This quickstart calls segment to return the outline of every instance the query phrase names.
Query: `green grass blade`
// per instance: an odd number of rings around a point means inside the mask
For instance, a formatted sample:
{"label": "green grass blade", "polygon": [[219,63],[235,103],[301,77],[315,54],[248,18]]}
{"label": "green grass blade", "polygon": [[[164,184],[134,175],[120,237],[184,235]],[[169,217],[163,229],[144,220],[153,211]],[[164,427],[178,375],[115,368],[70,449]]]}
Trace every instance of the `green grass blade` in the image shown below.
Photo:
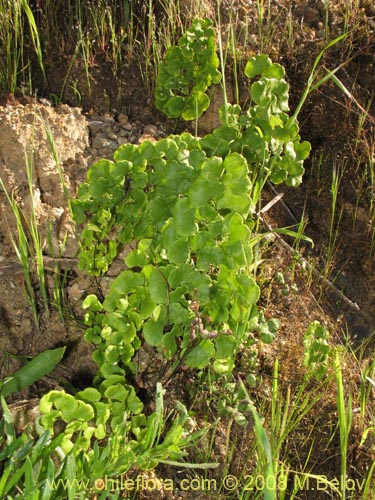
{"label": "green grass blade", "polygon": [[341,41],[348,37],[349,33],[344,33],[327,44],[320,52],[316,58],[313,65],[306,87],[293,115],[289,121],[289,126],[292,126],[295,122],[304,104],[309,93],[317,88],[330,78],[330,74],[326,75],[313,86],[313,83],[316,76],[316,70],[322,58],[326,51]]}
{"label": "green grass blade", "polygon": [[273,459],[272,448],[266,432],[263,426],[260,418],[255,408],[252,403],[245,386],[242,380],[240,378],[240,384],[250,404],[250,408],[255,422],[255,432],[258,448],[264,452],[267,463],[266,471],[264,477],[264,482],[265,486],[263,492],[264,493],[263,500],[276,500],[276,484],[277,484]]}
{"label": "green grass blade", "polygon": [[[21,479],[24,473],[25,473],[26,463],[24,463],[21,467],[15,470],[13,475],[9,478],[9,476],[8,476],[8,480],[3,491],[4,495],[8,494],[13,488],[14,486],[19,485]],[[14,466],[10,465],[9,467],[10,471],[11,473]],[[7,473],[8,474],[8,470]]]}
{"label": "green grass blade", "polygon": [[38,60],[44,79],[47,80],[43,62],[43,58],[38,29],[35,20],[33,13],[29,5],[27,0],[22,0],[22,6],[25,12],[29,24],[31,35],[34,47]]}
{"label": "green grass blade", "polygon": [[8,465],[3,471],[2,475],[0,479],[0,498],[5,498],[5,489],[12,469],[11,465]]}
{"label": "green grass blade", "polygon": [[46,480],[43,487],[41,500],[49,500],[51,499],[54,492],[52,488],[52,486],[54,478],[54,464],[51,458],[49,458],[48,461],[47,469],[46,474]]}
{"label": "green grass blade", "polygon": [[52,371],[61,360],[65,351],[65,347],[61,347],[53,350],[47,350],[34,357],[32,360],[9,377],[5,379],[1,388],[0,392],[3,397],[6,397],[27,387],[28,387],[41,378]]}
{"label": "green grass blade", "polygon": [[341,496],[342,500],[345,500],[346,496],[346,488],[345,481],[347,470],[347,453],[348,441],[352,418],[352,406],[351,408],[352,401],[350,396],[348,400],[347,408],[345,403],[343,382],[341,364],[338,352],[337,351],[335,359],[335,364],[337,387],[337,406],[339,422],[341,459],[341,478],[344,478],[343,484],[341,484]]}

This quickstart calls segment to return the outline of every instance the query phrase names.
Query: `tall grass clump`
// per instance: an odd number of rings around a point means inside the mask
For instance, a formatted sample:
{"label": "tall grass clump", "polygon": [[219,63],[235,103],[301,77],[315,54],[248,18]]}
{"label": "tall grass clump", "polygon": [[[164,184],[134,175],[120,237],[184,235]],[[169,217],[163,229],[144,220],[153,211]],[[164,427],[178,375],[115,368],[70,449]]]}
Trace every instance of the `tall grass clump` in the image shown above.
{"label": "tall grass clump", "polygon": [[13,245],[15,252],[23,271],[25,281],[27,296],[32,309],[34,322],[37,328],[39,328],[39,301],[37,297],[36,288],[40,293],[44,311],[48,313],[49,303],[45,274],[42,245],[42,240],[38,223],[34,201],[34,191],[32,179],[33,175],[33,168],[32,161],[29,156],[25,153],[25,161],[28,184],[28,191],[31,206],[30,214],[27,214],[18,200],[8,192],[4,182],[0,176],[0,186],[5,195],[13,214],[16,224],[16,235],[11,235]]}
{"label": "tall grass clump", "polygon": [[[39,192],[34,185],[35,176],[34,165],[34,153],[37,147],[33,137],[30,152],[25,151],[25,167],[27,183],[27,202],[11,192],[0,175],[0,188],[3,192],[13,215],[16,227],[15,232],[10,234],[14,250],[23,271],[27,297],[30,304],[35,325],[39,329],[41,312],[48,318],[51,302],[57,307],[63,318],[64,305],[64,293],[63,289],[65,281],[59,270],[57,262],[54,268],[54,285],[51,298],[46,276],[44,248],[44,238],[46,238],[53,259],[63,257],[65,238],[61,242],[60,254],[56,255],[53,249],[51,223],[44,237],[41,231],[38,214]],[[68,210],[71,211],[69,195],[51,129],[45,123],[45,131],[52,158],[59,175]]]}
{"label": "tall grass clump", "polygon": [[22,7],[20,1],[0,0],[0,59],[0,87],[7,89],[12,93],[16,90],[19,79],[20,72],[24,70],[25,66],[24,49],[24,32],[22,12]]}
{"label": "tall grass clump", "polygon": [[27,295],[32,309],[32,314],[35,326],[39,326],[39,318],[37,304],[33,282],[31,260],[31,250],[28,236],[24,226],[24,215],[18,203],[12,195],[8,192],[2,179],[0,177],[0,185],[5,195],[13,213],[16,223],[17,230],[15,235],[12,236],[12,241],[15,252],[23,271]]}
{"label": "tall grass clump", "polygon": [[[133,2],[129,0],[101,0],[94,2],[83,0],[49,0],[34,3],[27,0],[0,0],[0,88],[8,92],[18,91],[32,95],[37,91],[59,101],[64,99],[67,89],[72,89],[78,103],[82,97],[78,98],[83,90],[89,97],[98,65],[102,65],[111,70],[114,79],[124,79],[124,68],[138,67],[144,83],[151,94],[157,71],[157,66],[164,56],[166,48],[174,44],[191,18],[191,13],[181,13],[180,2],[172,2],[161,0],[149,0],[145,2]],[[85,77],[85,83],[78,75],[83,70]]]}
{"label": "tall grass clump", "polygon": [[13,93],[21,85],[28,93],[33,93],[33,72],[32,63],[33,57],[35,57],[41,71],[44,81],[46,80],[45,68],[44,67],[40,33],[33,13],[27,0],[0,0],[0,88]]}

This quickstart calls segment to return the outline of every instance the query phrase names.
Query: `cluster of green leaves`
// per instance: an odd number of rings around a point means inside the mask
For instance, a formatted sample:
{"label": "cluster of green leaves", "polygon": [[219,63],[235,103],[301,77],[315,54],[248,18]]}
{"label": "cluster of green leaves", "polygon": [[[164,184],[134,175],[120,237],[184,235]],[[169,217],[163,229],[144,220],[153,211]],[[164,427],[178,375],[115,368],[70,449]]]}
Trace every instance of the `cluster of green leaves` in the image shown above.
{"label": "cluster of green leaves", "polygon": [[[95,395],[92,389],[74,397],[58,391],[52,391],[51,398],[61,410],[60,423],[70,421],[78,428],[78,422],[83,422],[80,430],[74,434],[74,442],[70,439],[71,425],[66,424],[66,430],[51,438],[52,430],[37,426],[39,431],[38,439],[29,429],[17,436],[13,424],[13,416],[2,397],[3,417],[0,421],[0,498],[44,500],[52,500],[58,498],[86,498],[89,493],[98,493],[96,480],[125,473],[133,466],[143,470],[155,467],[163,459],[180,459],[185,453],[184,448],[196,445],[201,433],[191,434],[185,431],[186,423],[189,418],[183,405],[178,405],[177,410],[171,416],[172,422],[166,420],[164,413],[162,387],[157,383],[155,403],[155,410],[149,417],[141,416],[126,419],[127,414],[118,422],[112,431],[106,433],[106,440],[97,438],[89,453],[86,449],[91,429],[84,425],[91,414],[92,410],[83,400],[95,403]],[[100,498],[112,498],[107,490]],[[42,403],[42,407],[48,406],[47,396]],[[119,492],[115,492],[112,497],[117,499]]]}
{"label": "cluster of green leaves", "polygon": [[220,384],[216,383],[211,388],[213,394],[218,396],[218,412],[221,417],[233,419],[238,425],[247,425],[253,404],[248,397],[248,394],[244,387],[243,383],[233,382],[226,382],[224,379]]}
{"label": "cluster of green leaves", "polygon": [[221,126],[203,138],[201,142],[203,148],[212,154],[224,156],[230,152],[237,152],[244,156],[248,164],[250,178],[254,186],[252,200],[254,207],[258,202],[264,185],[267,179],[276,184],[285,183],[290,186],[296,187],[301,183],[304,170],[303,163],[310,153],[311,147],[308,142],[300,140],[298,124],[294,118],[289,116],[289,86],[284,77],[285,73],[284,68],[279,64],[273,63],[267,55],[260,55],[250,58],[245,67],[245,75],[253,81],[250,86],[251,106],[244,112],[238,104],[223,106],[220,110]]}
{"label": "cluster of green leaves", "polygon": [[[262,339],[270,343],[276,331],[264,321],[256,305],[260,295],[259,287],[252,276],[253,255],[251,234],[254,224],[250,210],[252,185],[249,179],[248,164],[243,156],[234,152],[223,157],[207,156],[199,141],[189,134],[164,139],[155,144],[146,142],[139,146],[125,145],[116,150],[114,161],[102,160],[91,168],[87,183],[81,186],[79,198],[73,205],[77,222],[86,223],[82,236],[81,266],[92,274],[103,274],[113,258],[126,244],[134,245],[125,260],[126,269],[112,283],[110,291],[102,303],[92,294],[84,302],[87,326],[86,340],[95,345],[94,359],[99,365],[95,385],[73,396],[54,390],[44,397],[41,404],[43,425],[52,431],[54,423],[60,418],[66,422],[63,450],[67,453],[73,448],[76,432],[81,432],[81,445],[88,449],[91,438],[103,439],[109,424],[113,433],[124,417],[124,410],[129,416],[129,432],[141,436],[140,427],[149,428],[149,421],[142,414],[142,404],[128,380],[135,371],[134,355],[144,342],[154,347],[168,359],[200,370],[212,363],[217,372],[226,373],[232,370],[236,352],[244,342],[255,342],[249,336],[250,330],[259,331]],[[130,181],[131,190],[123,189]]]}
{"label": "cluster of green leaves", "polygon": [[[288,116],[288,84],[284,81],[284,69],[264,55],[249,59],[245,72],[249,78],[256,79],[251,86],[252,106],[244,113],[238,105],[225,105],[220,112],[222,126],[203,138],[194,137],[190,134],[172,135],[155,143],[145,142],[140,145],[123,144],[115,153],[113,161],[102,159],[91,167],[75,201],[71,204],[76,222],[82,227],[81,238],[80,267],[92,275],[101,276],[107,272],[114,259],[125,250],[124,269],[113,281],[104,299],[90,294],[84,301],[87,341],[95,346],[93,357],[99,368],[93,386],[73,396],[60,391],[51,391],[41,401],[42,423],[52,433],[56,421],[60,419],[66,423],[62,448],[65,454],[77,449],[87,451],[93,439],[102,440],[109,434],[118,435],[124,453],[140,467],[154,466],[153,453],[160,458],[181,456],[180,441],[184,419],[178,428],[163,436],[163,450],[158,449],[158,439],[162,435],[161,414],[156,411],[147,418],[143,413],[143,406],[132,384],[136,371],[135,354],[146,345],[168,361],[171,373],[181,364],[200,370],[211,367],[218,377],[231,375],[238,350],[259,341],[272,342],[278,328],[277,320],[266,320],[257,303],[261,293],[253,272],[257,265],[255,248],[260,240],[256,210],[266,179],[295,186],[301,182],[303,162],[310,150],[309,143],[300,142],[297,123]],[[208,105],[203,94],[209,84],[218,80],[212,28],[208,21],[196,21],[172,52],[161,74],[156,97],[167,112],[193,119]],[[176,87],[183,95],[175,95]],[[162,93],[168,83],[168,93]],[[255,366],[257,356],[251,356]],[[159,428],[157,439],[153,432]]]}
{"label": "cluster of green leaves", "polygon": [[327,328],[323,326],[320,322],[316,320],[311,323],[308,327],[303,338],[304,352],[304,365],[307,369],[307,376],[320,380],[325,376],[330,365],[330,361],[332,357],[332,349],[329,343],[330,336]]}
{"label": "cluster of green leaves", "polygon": [[[158,382],[156,389],[155,402],[155,411],[148,416],[142,414],[143,406],[136,394],[134,387],[124,384],[124,377],[113,376],[103,380],[98,389],[90,386],[74,396],[61,391],[53,390],[42,398],[40,406],[42,416],[40,421],[43,427],[53,434],[56,421],[65,423],[59,445],[64,456],[81,454],[89,460],[93,458],[92,441],[105,444],[110,434],[112,442],[107,459],[108,474],[120,474],[126,472],[133,466],[143,470],[154,468],[159,461],[169,459],[180,460],[188,443],[193,437],[185,431],[185,425],[189,419],[186,409],[181,403],[177,403],[172,424],[165,419],[163,399],[165,392]],[[103,476],[103,469],[93,470],[96,460],[90,466],[90,480]]]}
{"label": "cluster of green leaves", "polygon": [[219,83],[221,79],[221,74],[218,70],[219,60],[216,51],[215,34],[210,20],[195,19],[190,27],[179,40],[178,45],[170,47],[167,51],[165,59],[160,65],[156,83],[155,98],[155,104],[157,108],[168,116],[174,118],[181,117],[186,120],[198,119],[209,106],[210,100],[205,92],[212,83]]}
{"label": "cluster of green leaves", "polygon": [[13,427],[12,415],[3,398],[2,403],[3,416],[0,422],[0,468],[1,472],[0,487],[0,498],[24,499],[29,498],[37,499],[42,498],[46,500],[56,498],[56,491],[51,491],[51,485],[54,480],[58,481],[61,468],[59,472],[55,469],[53,453],[62,441],[63,435],[58,436],[51,441],[49,431],[45,430],[37,439],[29,433],[24,433],[17,437]]}
{"label": "cluster of green leaves", "polygon": [[[237,152],[230,152],[223,157],[207,155],[199,140],[188,134],[161,139],[157,144],[146,142],[139,146],[124,145],[116,151],[113,162],[109,160],[93,167],[89,176],[90,182],[81,186],[79,199],[74,208],[77,221],[87,223],[83,232],[81,264],[89,273],[100,274],[106,271],[115,247],[117,252],[126,245],[134,245],[125,259],[126,268],[113,282],[109,293],[101,304],[96,296],[88,296],[83,305],[90,309],[86,317],[89,327],[86,338],[98,347],[93,357],[98,364],[101,378],[135,372],[132,359],[143,341],[159,350],[167,359],[182,358],[187,366],[202,369],[212,362],[216,372],[227,372],[231,370],[235,353],[249,331],[256,328],[259,314],[256,304],[260,295],[259,287],[251,275],[254,260],[251,235],[254,224],[252,213],[252,188],[247,160]],[[107,227],[100,227],[102,253],[91,243],[97,234],[95,230],[103,219],[103,211],[106,211]],[[126,179],[131,180],[131,190],[120,194],[117,187],[126,185]],[[108,210],[109,199],[113,209]]]}

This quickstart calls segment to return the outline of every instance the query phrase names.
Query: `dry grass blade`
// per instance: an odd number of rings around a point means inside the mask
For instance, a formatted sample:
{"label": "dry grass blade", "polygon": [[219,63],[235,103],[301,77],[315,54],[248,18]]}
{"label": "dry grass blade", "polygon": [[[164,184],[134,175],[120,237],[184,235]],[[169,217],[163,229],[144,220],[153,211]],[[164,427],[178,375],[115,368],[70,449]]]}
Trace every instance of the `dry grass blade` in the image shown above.
{"label": "dry grass blade", "polygon": [[330,69],[325,68],[326,71],[332,80],[343,93],[354,103],[363,114],[371,123],[375,125],[375,117],[374,117],[364,108],[347,88],[339,79],[334,73],[329,70]]}

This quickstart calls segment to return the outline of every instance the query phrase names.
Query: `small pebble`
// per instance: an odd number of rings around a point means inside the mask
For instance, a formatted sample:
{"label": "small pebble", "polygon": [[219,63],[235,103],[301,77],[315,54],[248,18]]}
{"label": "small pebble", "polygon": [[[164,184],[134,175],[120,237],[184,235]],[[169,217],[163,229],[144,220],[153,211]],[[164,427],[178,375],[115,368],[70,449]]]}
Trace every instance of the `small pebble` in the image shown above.
{"label": "small pebble", "polygon": [[146,141],[155,142],[156,142],[156,140],[154,136],[149,134],[143,133],[139,138],[138,140],[139,144],[140,144]]}
{"label": "small pebble", "polygon": [[118,144],[120,145],[129,143],[129,139],[126,137],[121,137],[121,136],[117,138]]}
{"label": "small pebble", "polygon": [[107,132],[107,137],[111,140],[117,141],[115,140],[117,140],[117,136],[114,132],[110,131],[112,132]]}
{"label": "small pebble", "polygon": [[154,136],[157,134],[158,130],[157,126],[153,124],[147,124],[143,129],[143,134],[145,135],[149,135]]}
{"label": "small pebble", "polygon": [[128,122],[129,123],[124,124],[123,127],[125,130],[130,131],[133,129],[133,124]]}
{"label": "small pebble", "polygon": [[98,150],[103,149],[110,146],[111,145],[111,141],[106,138],[99,135],[98,135],[94,137],[92,144],[93,147]]}
{"label": "small pebble", "polygon": [[128,116],[126,114],[122,113],[121,112],[118,116],[118,120],[121,125],[124,125],[128,123]]}
{"label": "small pebble", "polygon": [[90,131],[93,135],[96,134],[106,126],[106,124],[102,121],[97,120],[93,120],[88,123],[88,126]]}

